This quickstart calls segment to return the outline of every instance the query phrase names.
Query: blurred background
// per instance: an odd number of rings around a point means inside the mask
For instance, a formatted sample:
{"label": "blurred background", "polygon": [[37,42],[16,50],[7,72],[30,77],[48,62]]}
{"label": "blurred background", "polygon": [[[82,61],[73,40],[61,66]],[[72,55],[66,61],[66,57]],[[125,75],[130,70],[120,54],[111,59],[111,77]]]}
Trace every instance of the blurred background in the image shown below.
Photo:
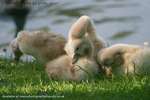
{"label": "blurred background", "polygon": [[17,32],[24,29],[25,30],[33,31],[34,30],[38,30],[51,31],[62,34],[66,37],[69,29],[70,27],[77,19],[78,18],[83,15],[87,15],[91,17],[94,21],[96,28],[97,33],[101,36],[111,44],[118,43],[125,43],[138,44],[143,45],[144,42],[150,42],[150,0],[0,0],[0,48],[2,48],[6,46],[8,46],[9,42],[15,37]]}

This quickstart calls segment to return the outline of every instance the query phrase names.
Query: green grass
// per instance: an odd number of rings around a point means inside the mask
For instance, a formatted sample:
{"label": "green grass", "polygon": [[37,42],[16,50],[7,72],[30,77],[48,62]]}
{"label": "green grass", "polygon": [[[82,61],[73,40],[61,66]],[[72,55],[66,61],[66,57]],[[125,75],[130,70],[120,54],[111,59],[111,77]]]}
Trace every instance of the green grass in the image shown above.
{"label": "green grass", "polygon": [[[49,80],[44,70],[44,66],[41,65],[36,62],[30,63],[26,63],[20,62],[16,64],[11,61],[4,60],[0,60],[0,96],[1,96],[0,100],[2,100],[2,96],[12,95],[17,96],[21,95],[26,96],[38,96],[42,95],[53,96],[53,95],[64,96],[64,98],[48,98],[51,100],[61,99],[68,100],[149,100],[150,98],[150,76],[144,76],[124,77],[118,77],[111,79],[110,79],[103,77],[99,77],[95,79],[78,83],[77,82],[59,81]],[[23,100],[19,98],[18,98],[18,100]],[[41,100],[41,98],[38,99]]]}

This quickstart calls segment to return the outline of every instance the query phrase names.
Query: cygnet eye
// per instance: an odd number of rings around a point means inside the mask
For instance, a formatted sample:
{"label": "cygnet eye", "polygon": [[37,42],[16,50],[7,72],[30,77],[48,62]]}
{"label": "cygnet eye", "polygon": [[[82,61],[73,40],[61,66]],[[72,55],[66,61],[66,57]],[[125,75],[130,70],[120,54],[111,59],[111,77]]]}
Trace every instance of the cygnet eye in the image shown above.
{"label": "cygnet eye", "polygon": [[77,52],[79,49],[79,47],[77,47],[76,50]]}

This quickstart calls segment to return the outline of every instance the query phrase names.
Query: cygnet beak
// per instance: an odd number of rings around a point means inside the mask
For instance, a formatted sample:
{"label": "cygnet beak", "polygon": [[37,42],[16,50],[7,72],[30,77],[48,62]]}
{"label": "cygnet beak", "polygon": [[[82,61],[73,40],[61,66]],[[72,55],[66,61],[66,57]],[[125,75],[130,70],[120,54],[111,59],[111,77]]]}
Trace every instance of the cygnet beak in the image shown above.
{"label": "cygnet beak", "polygon": [[72,60],[72,64],[75,64],[78,60],[79,56],[77,54],[75,55],[74,55]]}

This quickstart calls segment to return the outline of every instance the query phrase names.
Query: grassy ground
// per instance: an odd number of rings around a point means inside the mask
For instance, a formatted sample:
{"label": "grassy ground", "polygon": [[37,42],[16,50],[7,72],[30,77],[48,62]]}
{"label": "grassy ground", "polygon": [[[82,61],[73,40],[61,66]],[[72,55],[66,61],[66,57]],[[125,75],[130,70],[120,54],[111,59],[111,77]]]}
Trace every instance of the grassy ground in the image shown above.
{"label": "grassy ground", "polygon": [[[35,62],[31,64],[32,63],[23,63],[21,62],[17,64],[12,62],[13,61],[0,60],[0,96],[1,96],[0,100],[5,96],[9,95],[18,96],[20,95],[25,96],[41,96],[39,95],[51,96],[51,99],[49,96],[49,100],[55,100],[57,99],[62,100],[60,99],[69,100],[111,100],[146,100],[150,99],[150,76],[136,76],[131,78],[125,77],[109,79],[103,77],[88,81],[78,83],[74,82],[60,81],[49,80],[47,76],[44,71],[44,66],[41,65]],[[40,100],[43,99],[47,99],[46,98],[42,97],[44,98],[39,98]],[[61,97],[55,97],[53,96],[63,96]],[[18,100],[23,100],[19,98],[18,98]]]}

